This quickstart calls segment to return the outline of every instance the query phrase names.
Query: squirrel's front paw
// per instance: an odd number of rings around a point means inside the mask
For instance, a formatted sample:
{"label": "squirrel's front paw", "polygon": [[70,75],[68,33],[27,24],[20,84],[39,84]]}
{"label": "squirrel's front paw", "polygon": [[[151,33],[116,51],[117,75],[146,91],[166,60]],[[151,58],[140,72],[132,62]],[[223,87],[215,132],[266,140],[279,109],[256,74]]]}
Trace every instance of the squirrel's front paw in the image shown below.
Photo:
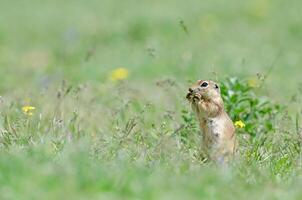
{"label": "squirrel's front paw", "polygon": [[198,94],[194,94],[193,99],[196,103],[197,102],[201,100],[201,95],[197,93]]}
{"label": "squirrel's front paw", "polygon": [[205,101],[205,100],[201,98],[200,100],[199,98],[198,105],[199,105],[203,104]]}

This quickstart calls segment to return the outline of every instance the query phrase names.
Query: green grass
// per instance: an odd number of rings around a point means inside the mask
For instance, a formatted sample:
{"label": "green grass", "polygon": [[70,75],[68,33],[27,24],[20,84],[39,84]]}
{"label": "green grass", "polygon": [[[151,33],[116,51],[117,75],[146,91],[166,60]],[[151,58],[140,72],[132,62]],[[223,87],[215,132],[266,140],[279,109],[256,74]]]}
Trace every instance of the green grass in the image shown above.
{"label": "green grass", "polygon": [[[302,199],[302,178],[301,129],[302,96],[301,83],[301,38],[302,34],[300,1],[265,0],[247,1],[231,0],[226,2],[169,0],[165,1],[147,1],[79,0],[56,1],[44,0],[18,1],[0,0],[0,7],[0,159],[0,199],[122,199]],[[226,84],[226,77],[238,77],[243,85],[249,80],[266,77],[263,87],[253,89],[248,94],[254,106],[239,103],[244,86],[232,88],[239,94],[237,99],[230,98],[224,93],[228,110],[233,118],[245,118],[247,129],[238,130],[239,152],[234,161],[226,168],[218,167],[211,163],[204,163],[200,154],[200,137],[184,96],[190,82],[196,79],[213,79]],[[119,67],[127,68],[130,74],[127,80],[120,82],[111,82],[108,77],[111,71]],[[264,95],[271,104],[278,103],[283,107],[279,111],[259,105]],[[26,116],[21,109],[26,103],[36,107],[33,117]]]}

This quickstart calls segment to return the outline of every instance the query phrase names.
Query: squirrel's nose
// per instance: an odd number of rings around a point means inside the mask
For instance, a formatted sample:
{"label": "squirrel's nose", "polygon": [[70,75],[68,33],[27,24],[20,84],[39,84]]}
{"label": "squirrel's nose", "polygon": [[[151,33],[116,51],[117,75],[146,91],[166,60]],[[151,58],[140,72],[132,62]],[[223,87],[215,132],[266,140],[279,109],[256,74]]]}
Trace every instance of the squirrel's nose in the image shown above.
{"label": "squirrel's nose", "polygon": [[191,88],[189,88],[189,92],[192,93],[193,93],[194,90]]}

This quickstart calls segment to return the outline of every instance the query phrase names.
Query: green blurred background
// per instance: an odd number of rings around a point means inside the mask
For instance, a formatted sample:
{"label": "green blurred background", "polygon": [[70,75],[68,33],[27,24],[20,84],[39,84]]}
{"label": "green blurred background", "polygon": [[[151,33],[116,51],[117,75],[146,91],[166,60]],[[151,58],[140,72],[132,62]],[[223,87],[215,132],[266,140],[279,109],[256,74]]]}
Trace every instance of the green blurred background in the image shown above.
{"label": "green blurred background", "polygon": [[257,73],[266,74],[270,65],[274,62],[274,67],[268,79],[268,84],[271,91],[280,97],[291,95],[296,92],[302,71],[301,64],[302,37],[301,10],[302,3],[298,0],[285,1],[281,0],[264,0],[242,1],[237,0],[219,1],[147,0],[142,1],[82,0],[48,1],[22,0],[18,1],[0,0],[1,13],[0,18],[0,75],[1,81],[0,88],[2,92],[11,90],[17,87],[38,87],[49,84],[53,81],[64,79],[75,82],[91,82],[99,84],[107,80],[107,75],[110,70],[119,67],[124,67],[130,70],[130,79],[147,85],[151,80],[172,77],[178,80],[213,77],[213,71],[221,78],[228,76],[238,76],[244,78],[255,77]]}

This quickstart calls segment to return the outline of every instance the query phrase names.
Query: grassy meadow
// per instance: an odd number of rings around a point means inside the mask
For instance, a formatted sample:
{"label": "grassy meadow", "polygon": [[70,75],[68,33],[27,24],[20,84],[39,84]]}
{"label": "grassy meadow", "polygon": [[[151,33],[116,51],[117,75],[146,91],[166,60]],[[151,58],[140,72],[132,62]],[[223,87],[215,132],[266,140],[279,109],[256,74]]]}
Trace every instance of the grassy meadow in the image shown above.
{"label": "grassy meadow", "polygon": [[[123,1],[111,0],[22,0],[18,1],[0,0],[0,199],[137,199],[259,199],[302,199],[302,79],[302,46],[301,1],[265,0],[230,1],[190,0],[144,0],[140,1],[128,0]],[[222,168],[204,160],[200,152],[200,134],[194,117],[185,98],[188,86],[197,79],[213,79],[222,85],[226,108],[234,121],[241,120],[247,126],[236,129],[240,146],[235,159],[227,167]]]}

